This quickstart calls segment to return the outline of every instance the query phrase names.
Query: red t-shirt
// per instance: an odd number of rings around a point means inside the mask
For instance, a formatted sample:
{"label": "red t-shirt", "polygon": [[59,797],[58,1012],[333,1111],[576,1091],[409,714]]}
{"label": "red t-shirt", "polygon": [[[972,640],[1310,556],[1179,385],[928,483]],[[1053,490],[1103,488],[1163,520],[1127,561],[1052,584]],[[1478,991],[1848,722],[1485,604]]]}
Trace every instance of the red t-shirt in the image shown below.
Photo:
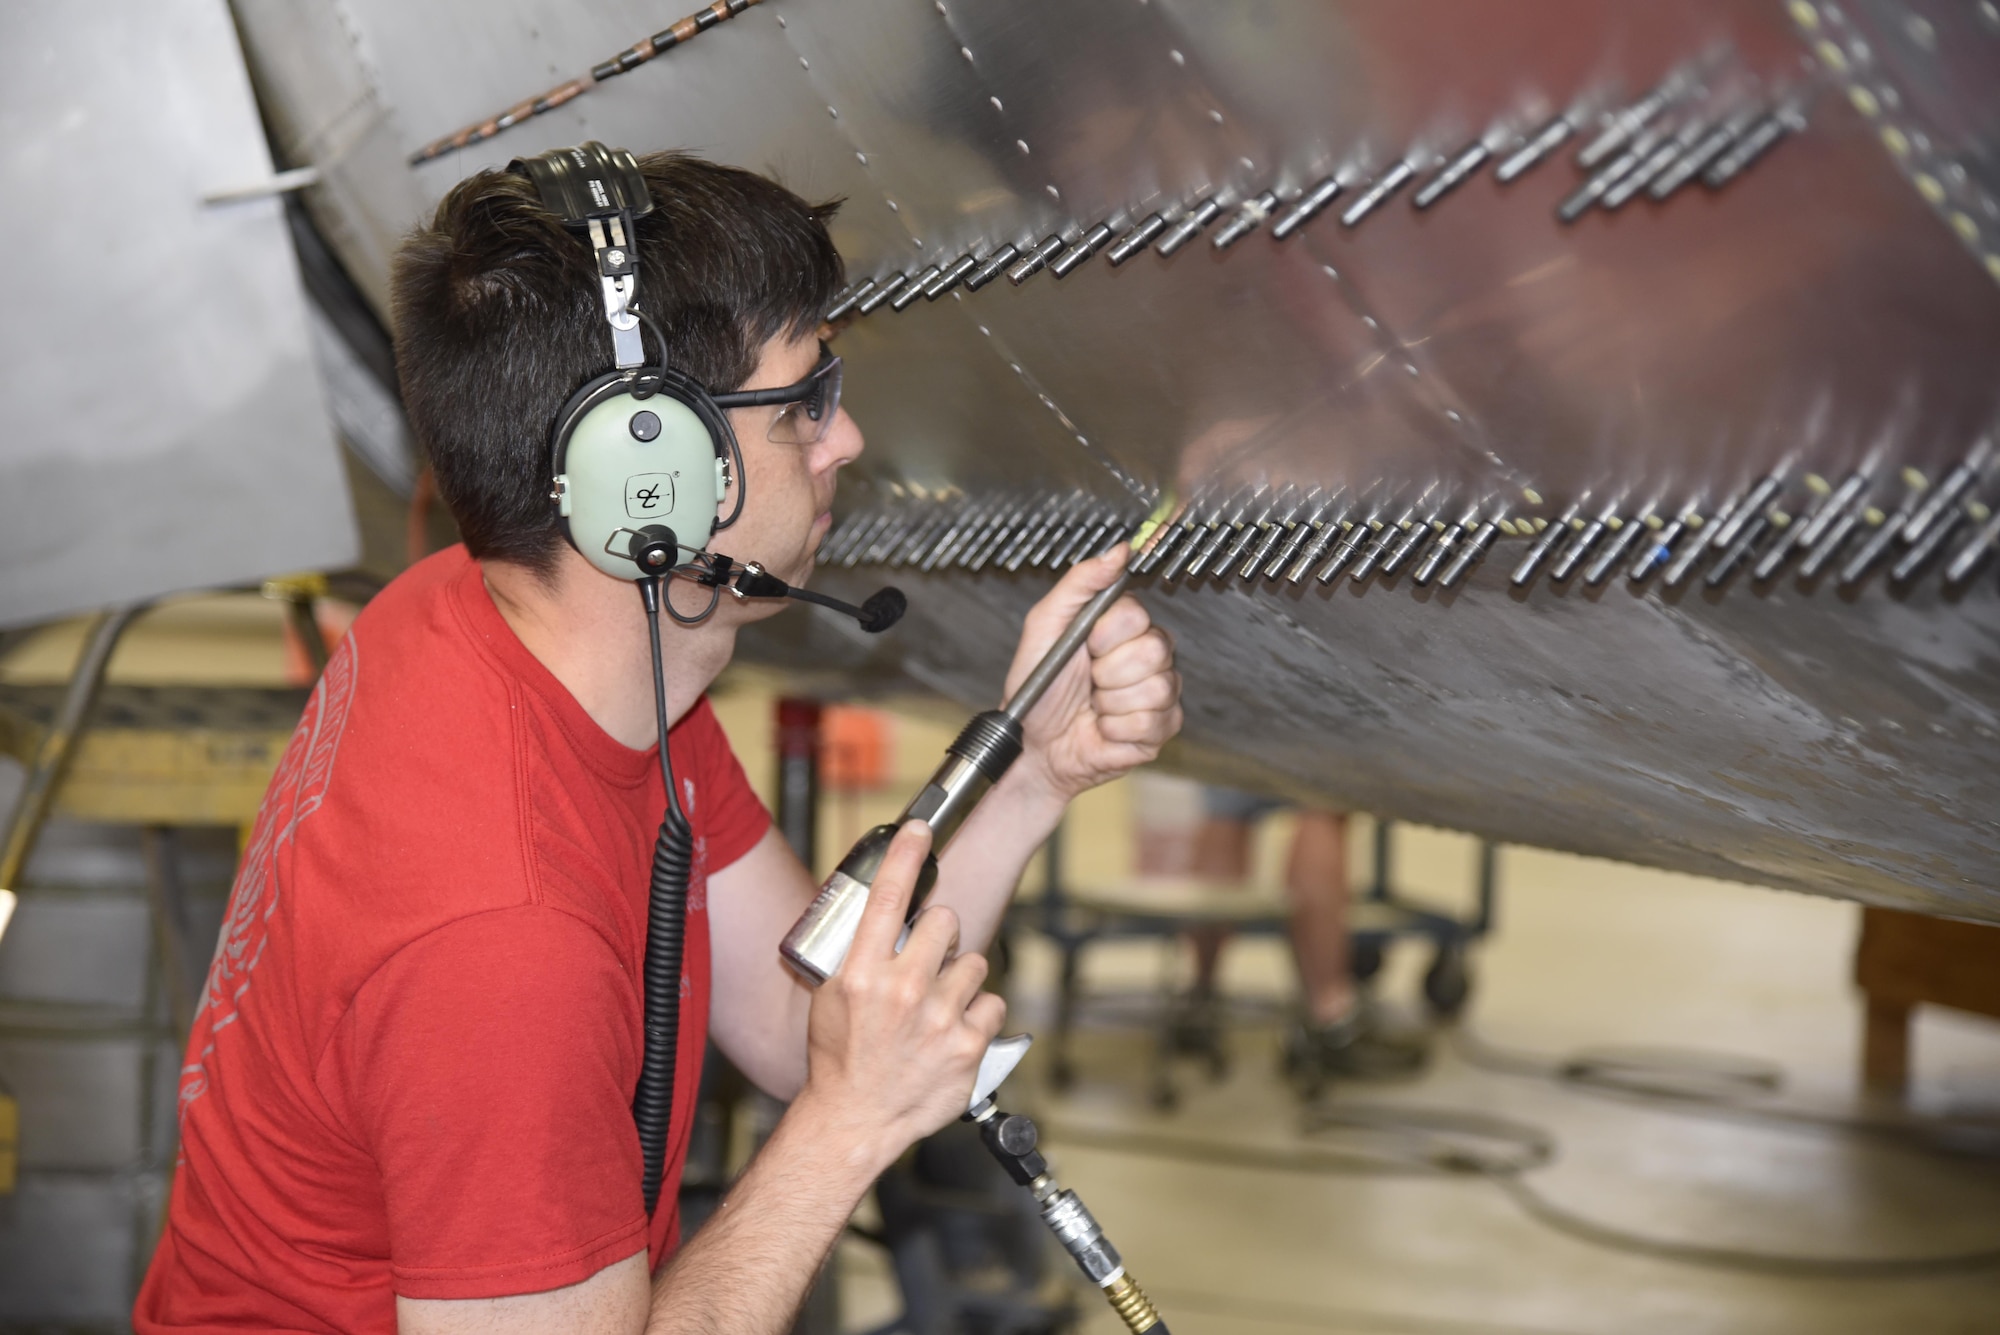
{"label": "red t-shirt", "polygon": [[467,553],[456,547],[410,569],[363,612],[332,659],[280,764],[243,857],[180,1079],[181,1156],[166,1228],[134,1311],[137,1331],[394,1331],[394,1295],[455,1300],[543,1291],[577,1282],[646,1246],[655,1265],[677,1240],[676,1188],[687,1147],[710,1001],[706,873],[743,857],[770,824],[704,698],[672,730],[672,764],[697,841],[689,895],[676,1088],[666,1185],[649,1230],[642,1204],[640,1151],[630,1108],[641,1065],[644,944],[651,854],[664,803],[655,750],[632,751],[606,735],[501,619]]}

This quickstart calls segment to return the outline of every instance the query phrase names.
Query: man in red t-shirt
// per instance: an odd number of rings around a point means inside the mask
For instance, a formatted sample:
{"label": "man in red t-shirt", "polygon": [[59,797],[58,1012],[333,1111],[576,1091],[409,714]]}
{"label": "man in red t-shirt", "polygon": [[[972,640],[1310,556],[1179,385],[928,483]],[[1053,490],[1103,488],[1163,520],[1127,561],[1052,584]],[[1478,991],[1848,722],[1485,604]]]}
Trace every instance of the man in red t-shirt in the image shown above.
{"label": "man in red t-shirt", "polygon": [[[942,855],[938,886],[899,955],[896,940],[926,844],[919,825],[897,837],[842,973],[813,994],[782,965],[777,944],[815,889],[747,785],[703,694],[730,657],[737,628],[777,605],[725,603],[707,623],[663,631],[673,772],[696,842],[688,898],[676,1093],[662,1205],[647,1219],[631,1104],[641,1062],[648,868],[662,809],[647,623],[632,584],[600,573],[561,540],[551,500],[547,432],[560,404],[609,360],[592,258],[517,175],[485,172],[457,186],[399,254],[393,289],[403,398],[465,543],[413,566],[362,613],[328,667],[274,779],[244,857],[181,1077],[182,1152],[166,1229],[134,1313],[139,1331],[782,1332],[863,1191],[911,1143],[963,1111],[982,1049],[1003,1021],[980,955],[1026,862],[1074,794],[1151,759],[1181,721],[1170,644],[1134,600],[1120,601],[1027,722],[1027,750]],[[656,206],[638,225],[642,284],[674,365],[712,389],[793,386],[815,366],[820,320],[842,276],[820,209],[759,177],[672,154],[640,160]],[[810,445],[774,425],[793,405],[731,410],[744,468],[722,503],[742,516],[710,546],[798,584],[827,531],[836,474],[863,446],[844,412]],[[791,1110],[699,1236],[680,1248],[674,1203],[705,1037]],[[1027,617],[1008,690],[1121,562],[1116,555],[1076,566]]]}

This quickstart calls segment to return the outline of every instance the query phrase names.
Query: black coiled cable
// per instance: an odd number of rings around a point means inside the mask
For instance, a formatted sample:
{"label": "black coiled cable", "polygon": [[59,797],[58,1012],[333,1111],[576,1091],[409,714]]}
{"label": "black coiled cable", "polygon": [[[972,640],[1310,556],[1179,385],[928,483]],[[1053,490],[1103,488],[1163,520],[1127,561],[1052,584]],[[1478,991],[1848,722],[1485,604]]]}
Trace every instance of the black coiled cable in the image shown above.
{"label": "black coiled cable", "polygon": [[663,578],[642,580],[639,586],[647,613],[659,742],[659,760],[667,801],[653,856],[643,973],[644,995],[644,1054],[632,1111],[641,1144],[645,1209],[651,1216],[661,1193],[674,1099],[686,906],[693,856],[693,832],[680,805],[671,766],[668,715],[660,641],[659,606],[666,597]]}

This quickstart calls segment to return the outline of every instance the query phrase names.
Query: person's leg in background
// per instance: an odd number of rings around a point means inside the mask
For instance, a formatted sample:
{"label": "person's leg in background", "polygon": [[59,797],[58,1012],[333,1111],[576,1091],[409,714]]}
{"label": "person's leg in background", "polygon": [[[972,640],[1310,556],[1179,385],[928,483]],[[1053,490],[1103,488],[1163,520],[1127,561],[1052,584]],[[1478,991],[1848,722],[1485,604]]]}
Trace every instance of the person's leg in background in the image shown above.
{"label": "person's leg in background", "polygon": [[[1194,836],[1188,872],[1194,877],[1238,889],[1246,886],[1252,869],[1252,840],[1256,820],[1262,816],[1263,800],[1229,789],[1204,787],[1205,818]],[[1204,927],[1190,932],[1195,956],[1195,993],[1202,996],[1212,994],[1220,951],[1230,932],[1227,927]]]}
{"label": "person's leg in background", "polygon": [[1297,966],[1307,1023],[1316,1026],[1329,1026],[1349,1017],[1359,1003],[1350,961],[1346,814],[1329,810],[1299,809],[1285,880],[1290,916],[1291,943]]}
{"label": "person's leg in background", "polygon": [[[1202,790],[1203,818],[1188,849],[1188,875],[1238,890],[1246,888],[1252,870],[1255,823],[1282,806],[1275,800],[1229,788],[1204,785]],[[1194,982],[1185,1006],[1172,1026],[1173,1046],[1181,1051],[1208,1054],[1213,1060],[1220,1049],[1221,1014],[1214,983],[1221,950],[1230,933],[1227,927],[1203,927],[1190,932],[1195,964]]]}
{"label": "person's leg in background", "polygon": [[[1285,876],[1291,943],[1300,980],[1304,1008],[1311,1023],[1326,1026],[1348,1017],[1358,1001],[1349,959],[1346,814],[1327,810],[1300,809]],[[1282,808],[1277,801],[1225,788],[1204,788],[1205,818],[1193,839],[1189,872],[1199,878],[1239,889],[1248,884],[1254,860],[1253,839],[1256,822]],[[1212,996],[1218,957],[1229,932],[1224,926],[1190,932],[1195,956],[1195,995]]]}
{"label": "person's leg in background", "polygon": [[1427,1057],[1426,1046],[1419,1038],[1389,1032],[1359,990],[1351,967],[1350,894],[1347,872],[1347,814],[1323,809],[1300,809],[1286,874],[1291,939],[1301,987],[1301,1016],[1285,1042],[1285,1067],[1309,1096],[1319,1091],[1329,1079],[1394,1075],[1416,1071]]}

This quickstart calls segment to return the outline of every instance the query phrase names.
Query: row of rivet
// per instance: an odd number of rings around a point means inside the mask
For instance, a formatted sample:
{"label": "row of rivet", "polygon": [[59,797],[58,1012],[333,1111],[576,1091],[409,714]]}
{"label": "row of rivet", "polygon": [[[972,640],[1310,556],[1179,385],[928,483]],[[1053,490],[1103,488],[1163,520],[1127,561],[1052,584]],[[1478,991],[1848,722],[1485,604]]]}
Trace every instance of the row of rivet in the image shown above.
{"label": "row of rivet", "polygon": [[[1716,114],[1699,105],[1707,92],[1703,74],[1718,60],[1712,55],[1680,67],[1634,104],[1603,111],[1583,102],[1524,135],[1505,122],[1442,160],[1412,197],[1413,208],[1428,209],[1498,156],[1495,175],[1502,184],[1514,181],[1593,123],[1600,130],[1577,154],[1578,165],[1592,175],[1557,207],[1558,218],[1571,223],[1591,208],[1619,209],[1643,190],[1660,202],[1697,177],[1712,189],[1722,189],[1785,136],[1804,126],[1803,100],[1793,95],[1773,105],[1738,103]],[[1183,210],[1154,212],[1137,221],[1113,219],[1050,233],[1043,238],[857,283],[835,300],[827,319],[870,313],[886,304],[894,311],[906,310],[920,298],[935,301],[959,287],[975,292],[1003,274],[1017,287],[1045,269],[1063,279],[1101,251],[1115,268],[1148,249],[1169,257],[1226,217],[1209,241],[1215,250],[1226,250],[1268,222],[1274,241],[1290,239],[1347,191],[1350,183],[1337,172],[1296,194],[1269,188],[1237,203],[1227,191],[1204,195]],[[1422,173],[1415,155],[1395,161],[1362,187],[1339,219],[1352,229]]]}
{"label": "row of rivet", "polygon": [[517,124],[561,107],[608,79],[630,71],[755,5],[760,0],[718,0],[631,46],[579,76],[519,102],[485,120],[469,125],[419,148],[406,159],[409,166],[416,167],[451,152],[488,140]]}
{"label": "row of rivet", "polygon": [[1633,584],[1642,584],[1658,572],[1667,587],[1679,586],[1700,570],[1705,587],[1720,588],[1746,567],[1753,582],[1767,585],[1792,568],[1808,585],[1832,569],[1838,588],[1858,588],[1887,558],[1890,583],[1905,588],[1938,564],[1947,588],[1961,588],[2000,548],[2000,518],[1977,494],[1995,456],[1991,442],[1982,440],[1935,485],[1918,469],[1901,469],[1902,492],[1891,509],[1874,503],[1875,472],[1857,468],[1837,485],[1814,473],[1803,474],[1800,507],[1788,508],[1788,471],[1774,471],[1705,514],[1698,502],[1670,512],[1643,506],[1636,514],[1623,514],[1615,503],[1592,513],[1583,504],[1572,506],[1541,532],[1510,578],[1517,587],[1529,585],[1552,555],[1551,580],[1566,581],[1586,559],[1585,583],[1599,585],[1636,546],[1638,554],[1626,573]]}
{"label": "row of rivet", "polygon": [[[1925,129],[1918,111],[1937,91],[1927,87],[1923,99],[1906,99],[1896,80],[1898,61],[1879,61],[1869,42],[1839,5],[1805,0],[1788,0],[1787,11],[1824,72],[1842,85],[1852,106],[1869,122],[1894,161],[1922,197],[1979,260],[1991,277],[2000,282],[2000,198],[1995,198],[1991,171],[1968,171],[1967,162],[1957,160]],[[1940,40],[1930,18],[1910,7],[1903,15],[1903,32],[1933,59],[1940,57]],[[1988,37],[2000,32],[2000,2],[1981,0],[1973,8]]]}
{"label": "row of rivet", "polygon": [[1010,571],[1038,568],[1061,569],[1128,537],[1140,521],[1130,501],[1117,502],[1078,491],[1058,494],[903,499],[875,509],[850,514],[830,532],[818,555],[820,565],[908,567],[926,572],[955,569],[976,573],[989,568]]}
{"label": "row of rivet", "polygon": [[[1201,579],[1330,584],[1344,572],[1361,581],[1377,571],[1389,576],[1413,561],[1415,583],[1457,584],[1503,531],[1517,532],[1515,524],[1470,510],[1448,523],[1444,511],[1423,515],[1413,506],[1390,519],[1389,511],[1356,503],[1344,490],[1284,488],[1274,495],[1263,486],[1198,497],[1164,523],[1132,561],[1133,573],[1171,583]],[[818,557],[821,565],[911,567],[924,571],[1040,568],[1059,569],[1131,535],[1139,522],[1130,505],[1075,492],[1059,495],[901,500],[849,515],[831,532]]]}
{"label": "row of rivet", "polygon": [[[1330,584],[1344,574],[1356,582],[1411,566],[1413,584],[1455,586],[1502,535],[1529,543],[1508,578],[1515,587],[1529,587],[1545,567],[1552,582],[1600,586],[1631,557],[1626,576],[1637,587],[1658,574],[1666,587],[1677,587],[1701,570],[1706,587],[1719,588],[1745,567],[1758,584],[1768,584],[1793,566],[1807,584],[1832,568],[1839,588],[1855,588],[1888,559],[1889,579],[1901,588],[1938,563],[1948,588],[1962,587],[2000,548],[2000,516],[1977,495],[1995,460],[1992,443],[1982,440],[1934,486],[1917,469],[1902,469],[1903,491],[1892,510],[1872,503],[1873,471],[1858,468],[1837,486],[1812,472],[1802,475],[1803,504],[1796,514],[1787,508],[1788,472],[1779,469],[1707,511],[1697,500],[1677,510],[1577,502],[1553,519],[1504,516],[1485,506],[1449,506],[1424,497],[1409,505],[1369,503],[1345,489],[1251,486],[1199,495],[1163,525],[1133,561],[1133,572],[1169,583],[1199,580]],[[911,566],[924,570],[1061,568],[1131,534],[1138,522],[1129,505],[1074,492],[1056,495],[904,500],[847,516],[830,535],[820,555],[821,564]]]}

